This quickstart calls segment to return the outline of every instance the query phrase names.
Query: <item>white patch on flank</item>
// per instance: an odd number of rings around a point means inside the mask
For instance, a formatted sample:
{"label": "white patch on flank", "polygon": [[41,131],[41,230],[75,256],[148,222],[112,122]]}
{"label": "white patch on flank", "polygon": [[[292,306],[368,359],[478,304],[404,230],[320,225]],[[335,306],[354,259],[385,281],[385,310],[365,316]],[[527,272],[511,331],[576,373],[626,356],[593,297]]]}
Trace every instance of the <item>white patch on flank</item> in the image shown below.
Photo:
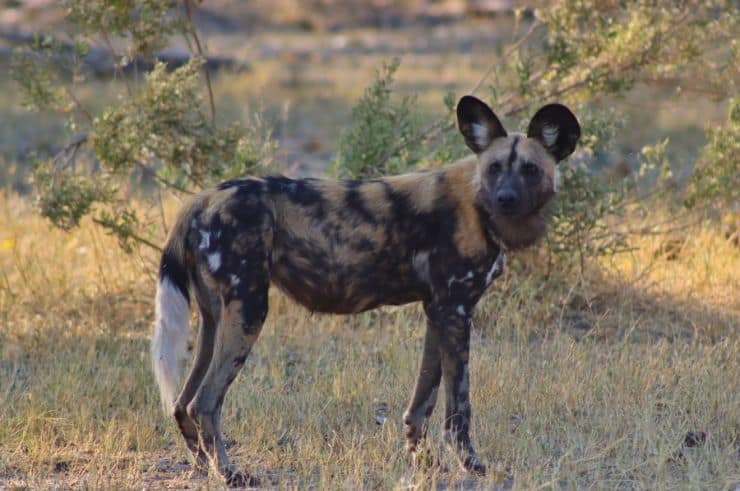
{"label": "white patch on flank", "polygon": [[220,253],[216,252],[217,253],[209,254],[207,258],[209,266],[211,272],[215,272],[219,269],[221,264],[221,260]]}
{"label": "white patch on flank", "polygon": [[414,254],[412,260],[413,267],[416,272],[418,276],[423,282],[428,283],[430,279],[429,266],[429,251],[421,251]]}
{"label": "white patch on flank", "polygon": [[542,135],[544,143],[548,147],[552,146],[556,141],[558,137],[559,133],[559,128],[554,125],[545,125],[542,130]]}
{"label": "white patch on flank", "polygon": [[458,305],[456,311],[460,316],[464,316],[467,314],[463,305]]}
{"label": "white patch on flank", "polygon": [[559,188],[562,180],[561,176],[560,167],[556,166],[554,174],[553,191],[558,191]]}
{"label": "white patch on flank", "polygon": [[182,292],[166,277],[158,283],[155,306],[156,321],[154,333],[151,344],[151,350],[154,373],[160,390],[163,408],[166,414],[170,415],[179,389],[181,376],[187,350],[190,309],[187,301]]}
{"label": "white patch on flank", "polygon": [[487,274],[485,281],[486,286],[490,285],[494,279],[501,275],[504,269],[506,260],[505,254],[499,253],[498,257]]}
{"label": "white patch on flank", "polygon": [[238,286],[240,283],[240,279],[237,275],[231,274],[230,277],[230,282],[231,286]]}
{"label": "white patch on flank", "polygon": [[204,230],[200,230],[201,236],[201,240],[199,244],[199,249],[201,250],[205,250],[209,248],[210,244],[210,234],[209,232]]}
{"label": "white patch on flank", "polygon": [[448,279],[448,288],[450,288],[451,287],[453,283],[462,283],[468,280],[473,279],[474,275],[472,271],[468,271],[466,275],[460,278],[453,276],[452,277]]}
{"label": "white patch on flank", "polygon": [[487,126],[481,124],[473,123],[472,128],[474,139],[477,145],[482,149],[487,147],[490,142],[489,133]]}

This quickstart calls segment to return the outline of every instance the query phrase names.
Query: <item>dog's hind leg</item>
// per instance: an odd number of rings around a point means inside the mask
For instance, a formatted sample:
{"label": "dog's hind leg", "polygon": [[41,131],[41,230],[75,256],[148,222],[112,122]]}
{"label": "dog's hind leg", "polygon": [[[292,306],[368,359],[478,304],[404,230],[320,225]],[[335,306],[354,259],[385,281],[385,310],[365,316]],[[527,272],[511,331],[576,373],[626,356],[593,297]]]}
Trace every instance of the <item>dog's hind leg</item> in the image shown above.
{"label": "dog's hind leg", "polygon": [[200,323],[195,360],[187,379],[174,405],[174,416],[193,459],[194,470],[199,473],[207,474],[209,464],[206,452],[200,445],[196,426],[194,422],[188,415],[186,409],[201,384],[212,359],[217,332],[217,319],[220,313],[220,299],[205,287],[201,281],[197,281],[194,290],[200,316]]}
{"label": "dog's hind leg", "polygon": [[207,371],[193,398],[187,407],[188,416],[194,421],[198,429],[200,445],[206,453],[213,467],[224,479],[227,485],[237,487],[257,484],[256,480],[248,475],[238,472],[228,459],[220,432],[220,415],[224,398],[230,385],[238,373],[258,336],[267,313],[268,302],[269,274],[266,259],[261,268],[253,264],[249,274],[234,279],[223,293],[223,305],[220,325],[212,359]]}
{"label": "dog's hind leg", "polygon": [[437,327],[428,322],[425,338],[423,353],[418,377],[411,401],[404,415],[404,420],[406,440],[406,448],[417,465],[422,463],[417,461],[420,455],[418,446],[426,438],[427,420],[431,415],[435,406],[442,373],[439,331]]}

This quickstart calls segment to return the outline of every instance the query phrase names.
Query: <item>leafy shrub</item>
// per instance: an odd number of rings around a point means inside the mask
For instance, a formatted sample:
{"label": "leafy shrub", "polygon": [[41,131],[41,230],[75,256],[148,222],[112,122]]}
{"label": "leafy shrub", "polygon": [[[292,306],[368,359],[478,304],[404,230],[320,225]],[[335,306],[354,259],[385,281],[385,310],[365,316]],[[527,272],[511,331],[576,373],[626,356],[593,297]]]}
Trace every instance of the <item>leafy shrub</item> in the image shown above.
{"label": "leafy shrub", "polygon": [[34,172],[35,184],[38,190],[36,203],[41,214],[46,217],[55,225],[64,230],[69,230],[78,226],[81,218],[89,213],[95,202],[107,200],[112,190],[107,189],[97,181],[81,174],[70,170],[57,168],[52,161],[41,161],[36,164]]}
{"label": "leafy shrub", "polygon": [[[74,45],[70,47],[50,39],[40,40],[28,49],[17,52],[12,67],[14,77],[22,90],[24,105],[33,110],[50,110],[65,114],[71,129],[83,132],[83,137],[54,159],[36,165],[34,178],[39,212],[64,229],[76,227],[83,216],[88,215],[109,233],[115,235],[125,250],[132,251],[138,243],[155,247],[161,227],[154,226],[130,204],[131,186],[142,175],[152,178],[157,186],[178,193],[192,193],[214,182],[249,173],[259,173],[270,160],[275,148],[270,133],[257,117],[250,126],[216,124],[209,78],[204,70],[200,44],[189,17],[184,17],[174,1],[135,0],[70,0],[65,2]],[[124,65],[133,57],[151,58],[155,51],[165,46],[169,36],[176,33],[185,36],[193,48],[189,62],[170,72],[163,63],[155,63],[153,70],[141,80],[122,77],[123,88],[117,103],[104,108],[95,116],[81,104],[75,94],[76,86],[88,78],[82,63],[92,38],[103,38],[117,67]],[[127,49],[121,54],[115,51],[110,41],[112,35],[128,41]],[[94,165],[75,165],[82,152],[91,157]],[[189,0],[183,0],[184,12],[190,14]],[[210,116],[205,101],[207,93],[210,105]]]}
{"label": "leafy shrub", "polygon": [[343,177],[358,178],[375,177],[403,171],[417,163],[421,156],[417,145],[409,144],[419,131],[419,118],[416,109],[416,96],[405,96],[396,101],[392,96],[392,86],[395,74],[401,62],[397,58],[389,63],[383,64],[377,73],[374,81],[365,91],[359,102],[352,109],[352,125],[340,135],[338,154],[333,170],[336,175]]}
{"label": "leafy shrub", "polygon": [[734,97],[729,106],[727,120],[723,125],[708,128],[706,134],[708,142],[699,158],[696,168],[692,176],[686,201],[687,206],[694,207],[701,203],[710,203],[725,207],[730,206],[737,206],[740,201],[740,169],[739,165],[740,145],[740,97]]}

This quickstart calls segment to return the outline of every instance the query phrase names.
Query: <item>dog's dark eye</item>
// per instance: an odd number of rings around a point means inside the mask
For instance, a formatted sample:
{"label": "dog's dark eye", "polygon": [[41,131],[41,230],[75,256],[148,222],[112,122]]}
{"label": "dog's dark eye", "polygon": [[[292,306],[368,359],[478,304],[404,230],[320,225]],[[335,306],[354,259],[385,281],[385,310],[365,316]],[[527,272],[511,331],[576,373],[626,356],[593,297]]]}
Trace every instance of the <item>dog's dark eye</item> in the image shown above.
{"label": "dog's dark eye", "polygon": [[522,164],[521,169],[523,174],[529,176],[533,176],[537,175],[539,171],[539,167],[535,164],[531,162],[526,162]]}
{"label": "dog's dark eye", "polygon": [[500,162],[496,161],[495,161],[490,164],[489,171],[492,174],[497,174],[501,171],[502,167]]}

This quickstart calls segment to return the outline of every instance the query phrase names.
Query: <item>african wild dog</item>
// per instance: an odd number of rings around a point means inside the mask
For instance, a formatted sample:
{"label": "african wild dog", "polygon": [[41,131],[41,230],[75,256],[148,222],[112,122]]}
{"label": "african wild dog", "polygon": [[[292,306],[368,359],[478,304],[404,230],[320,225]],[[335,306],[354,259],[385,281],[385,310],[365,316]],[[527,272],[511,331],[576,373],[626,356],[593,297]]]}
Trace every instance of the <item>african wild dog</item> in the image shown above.
{"label": "african wild dog", "polygon": [[[471,446],[468,359],[472,311],[485,290],[503,270],[504,252],[532,245],[546,230],[545,206],[554,194],[555,164],[573,152],[581,132],[575,116],[563,105],[551,104],[540,109],[529,124],[527,135],[508,135],[488,105],[470,95],[461,99],[457,108],[459,128],[467,144],[476,155],[439,169],[364,181],[343,181],[278,177],[240,179],[224,183],[195,197],[181,212],[165,246],[161,262],[156,302],[157,317],[152,346],[154,369],[166,411],[172,411],[198,470],[207,471],[208,461],[229,485],[255,484],[254,479],[235,470],[227,458],[219,428],[220,412],[225,394],[257,339],[268,309],[268,289],[271,282],[312,311],[342,314],[356,313],[377,307],[421,301],[428,320],[419,377],[404,420],[408,451],[414,456],[425,434],[425,422],[434,409],[441,377],[445,377],[445,437],[466,469],[479,473],[486,472]],[[186,350],[191,291],[200,314],[198,349],[192,370],[178,396],[178,368]]]}

